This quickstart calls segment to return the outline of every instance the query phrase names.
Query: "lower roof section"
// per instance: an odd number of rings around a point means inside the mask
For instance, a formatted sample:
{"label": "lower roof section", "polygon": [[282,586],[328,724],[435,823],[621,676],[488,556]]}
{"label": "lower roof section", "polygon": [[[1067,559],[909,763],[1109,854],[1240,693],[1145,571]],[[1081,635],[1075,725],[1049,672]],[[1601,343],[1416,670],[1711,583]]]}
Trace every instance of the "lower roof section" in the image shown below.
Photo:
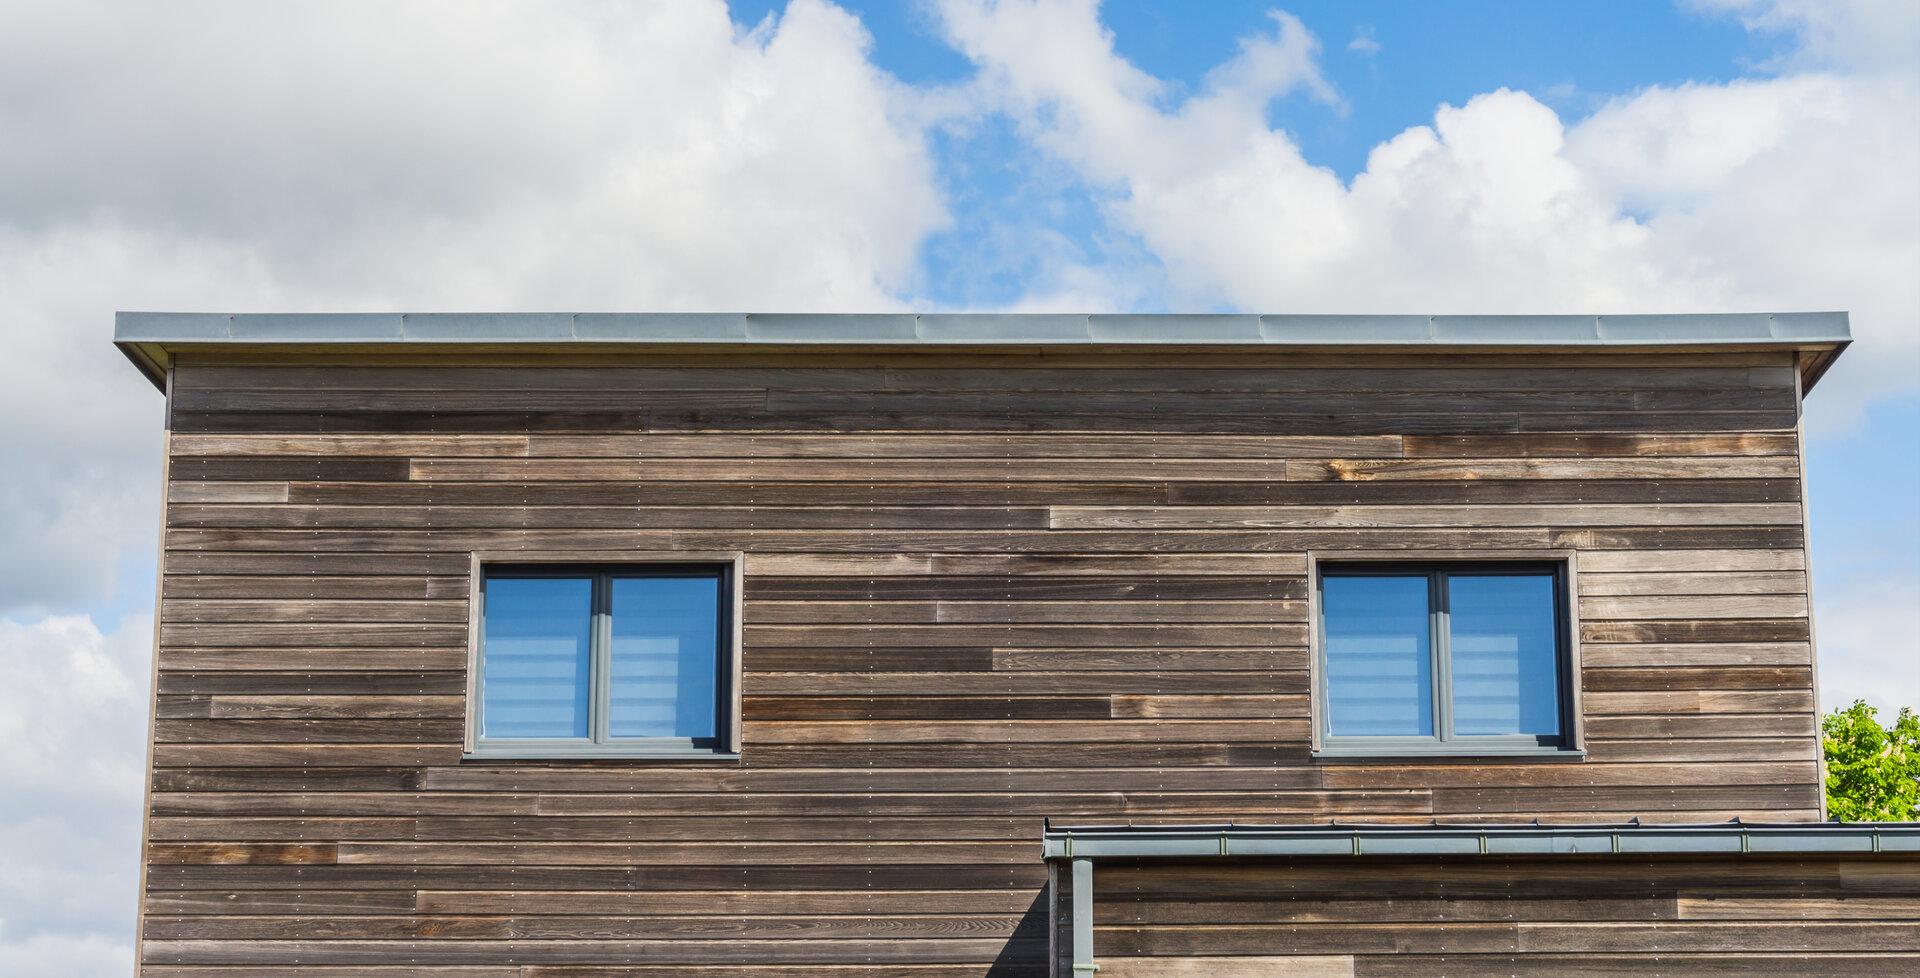
{"label": "lower roof section", "polygon": [[122,312],[116,315],[115,343],[151,378],[162,381],[175,351],[240,347],[387,347],[399,345],[418,350],[480,346],[550,350],[585,347],[784,346],[876,348],[1040,348],[1049,347],[1466,349],[1568,350],[1761,347],[1809,351],[1802,370],[1809,386],[1852,337],[1845,312],[1612,315],[1319,315],[1049,314],[427,313],[303,313],[261,314]]}
{"label": "lower roof section", "polygon": [[1763,823],[1651,824],[1636,822],[1610,824],[1403,825],[1395,824],[1088,826],[1047,826],[1043,836],[1045,859],[1229,858],[1322,856],[1587,855],[1891,854],[1920,859],[1920,823]]}

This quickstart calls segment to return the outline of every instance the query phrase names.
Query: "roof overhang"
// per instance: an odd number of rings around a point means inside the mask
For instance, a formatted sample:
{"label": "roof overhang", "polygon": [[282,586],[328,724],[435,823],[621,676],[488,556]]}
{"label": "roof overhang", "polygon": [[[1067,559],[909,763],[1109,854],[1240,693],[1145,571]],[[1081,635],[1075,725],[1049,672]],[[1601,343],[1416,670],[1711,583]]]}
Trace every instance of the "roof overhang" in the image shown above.
{"label": "roof overhang", "polygon": [[1640,351],[1780,349],[1798,351],[1803,388],[1809,388],[1852,340],[1845,312],[1630,315],[1471,315],[891,314],[560,313],[266,314],[123,312],[116,315],[115,344],[160,387],[176,353],[238,348],[405,348],[422,352],[483,348],[547,352],[566,349],[636,348],[841,347],[865,350],[1146,348],[1176,350],[1266,349],[1400,351]]}
{"label": "roof overhang", "polygon": [[1781,823],[1656,824],[1633,822],[1618,824],[1570,825],[1523,824],[1505,825],[1218,825],[1046,827],[1042,836],[1045,859],[1191,859],[1342,856],[1747,855],[1756,854],[1897,854],[1920,859],[1920,823]]}

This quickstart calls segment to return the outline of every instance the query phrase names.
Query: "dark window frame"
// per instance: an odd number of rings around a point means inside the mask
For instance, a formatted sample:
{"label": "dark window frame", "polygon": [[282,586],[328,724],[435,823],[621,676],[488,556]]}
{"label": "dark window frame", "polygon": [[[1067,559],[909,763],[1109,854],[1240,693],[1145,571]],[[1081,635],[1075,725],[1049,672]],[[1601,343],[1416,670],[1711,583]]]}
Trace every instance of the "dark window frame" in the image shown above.
{"label": "dark window frame", "polygon": [[[1331,553],[1310,559],[1312,704],[1314,756],[1328,758],[1417,757],[1518,757],[1583,758],[1579,696],[1579,661],[1574,566],[1570,555],[1472,555],[1412,558],[1405,554],[1389,556],[1351,556]],[[1449,577],[1510,575],[1517,574],[1550,574],[1553,578],[1559,735],[1455,735],[1452,730],[1452,659],[1446,583]],[[1341,576],[1380,577],[1426,577],[1428,590],[1429,651],[1435,733],[1431,736],[1364,736],[1332,734],[1327,685],[1324,580]]]}
{"label": "dark window frame", "polygon": [[[471,574],[465,753],[466,760],[738,760],[741,731],[740,678],[742,557],[738,554],[652,554],[609,557],[584,555],[475,555]],[[486,584],[490,579],[589,579],[592,587],[588,691],[588,736],[584,738],[488,738],[483,736]],[[618,579],[711,576],[717,583],[715,679],[716,732],[714,737],[616,737],[611,735],[612,585]]]}

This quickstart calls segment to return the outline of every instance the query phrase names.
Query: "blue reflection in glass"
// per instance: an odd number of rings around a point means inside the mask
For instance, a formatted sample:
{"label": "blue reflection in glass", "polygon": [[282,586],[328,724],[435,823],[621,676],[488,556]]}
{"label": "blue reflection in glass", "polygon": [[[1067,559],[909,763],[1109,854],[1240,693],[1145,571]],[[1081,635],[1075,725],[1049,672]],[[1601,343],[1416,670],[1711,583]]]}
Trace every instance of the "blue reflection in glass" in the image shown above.
{"label": "blue reflection in glass", "polygon": [[1457,735],[1531,734],[1554,735],[1561,733],[1560,688],[1554,576],[1550,574],[1524,575],[1452,575],[1448,580],[1454,730]]}
{"label": "blue reflection in glass", "polygon": [[482,736],[490,738],[585,738],[589,736],[590,638],[593,587],[591,578],[528,578],[492,577],[485,582],[482,687]]}
{"label": "blue reflection in glass", "polygon": [[647,576],[612,580],[612,666],[610,686],[610,735],[617,738],[653,737],[708,738],[717,735],[717,690],[720,582],[717,575],[679,577]]}
{"label": "blue reflection in glass", "polygon": [[1331,736],[1434,736],[1428,581],[1425,576],[1359,576],[1331,575],[1322,579],[1322,607],[1326,671],[1325,686]]}

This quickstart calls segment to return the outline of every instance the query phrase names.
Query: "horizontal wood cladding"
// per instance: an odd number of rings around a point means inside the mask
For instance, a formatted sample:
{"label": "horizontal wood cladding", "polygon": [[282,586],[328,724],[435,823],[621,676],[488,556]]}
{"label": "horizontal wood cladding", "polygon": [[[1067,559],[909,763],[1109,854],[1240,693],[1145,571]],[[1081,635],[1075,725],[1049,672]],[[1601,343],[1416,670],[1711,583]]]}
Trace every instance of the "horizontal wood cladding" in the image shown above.
{"label": "horizontal wood cladding", "polygon": [[[1222,861],[1208,863],[1097,861],[1094,868],[1094,953],[1101,974],[1235,978],[1287,974],[1338,976],[1610,976],[1626,974],[1747,975],[1901,975],[1920,969],[1920,857],[1876,860],[1750,856],[1719,858],[1592,856],[1553,859],[1371,858]],[[1061,872],[1055,975],[1066,976],[1072,916],[1071,884]]]}
{"label": "horizontal wood cladding", "polygon": [[[174,375],[144,940],[144,974],[161,978],[650,978],[1008,978],[1048,969],[1040,819],[1148,822],[1814,820],[1819,811],[1795,389],[1787,355],[1186,355],[1169,365],[1120,354],[751,354],[525,361],[476,352],[456,361],[319,354],[301,365],[184,354]],[[743,753],[738,762],[463,762],[471,554],[619,555],[635,551],[744,552]],[[1585,760],[1335,763],[1310,757],[1309,554],[1576,553]],[[1743,922],[1817,896],[1781,886],[1740,891],[1750,905],[1632,892],[1538,898],[1539,920],[1645,924],[1719,912]],[[1335,930],[1384,922],[1518,934],[1516,920],[1444,892],[1375,906],[1376,921],[1315,920],[1291,901],[1236,896],[1255,924]],[[1468,952],[1437,941],[1413,959],[1462,973],[1589,963],[1575,948]],[[1289,968],[1359,968],[1375,932],[1356,930],[1350,948],[1280,954]],[[1821,878],[1875,879],[1864,864],[1806,866]],[[1592,969],[1632,961],[1598,941]]]}

